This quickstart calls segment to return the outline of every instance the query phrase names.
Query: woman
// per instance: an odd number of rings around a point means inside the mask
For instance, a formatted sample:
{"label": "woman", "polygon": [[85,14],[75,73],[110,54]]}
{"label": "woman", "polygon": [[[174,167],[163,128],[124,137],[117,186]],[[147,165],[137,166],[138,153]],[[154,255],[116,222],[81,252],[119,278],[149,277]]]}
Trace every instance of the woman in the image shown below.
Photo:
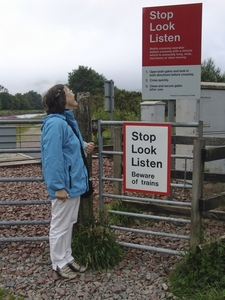
{"label": "woman", "polygon": [[[80,147],[84,144],[85,151],[89,154],[94,150],[94,143],[84,143],[77,123],[74,117],[73,111],[77,106],[73,92],[62,84],[57,84],[48,90],[43,98],[43,102],[47,115],[43,120],[41,141],[42,163],[43,176],[52,204],[52,212],[49,236],[50,249],[50,253],[53,269],[63,278],[68,279],[72,279],[76,277],[76,272],[84,272],[87,268],[78,264],[74,259],[72,255],[71,244],[73,224],[77,222],[78,213],[80,202],[80,197],[88,188],[88,179],[87,170],[84,164]],[[73,131],[71,127],[76,131],[77,135]]]}

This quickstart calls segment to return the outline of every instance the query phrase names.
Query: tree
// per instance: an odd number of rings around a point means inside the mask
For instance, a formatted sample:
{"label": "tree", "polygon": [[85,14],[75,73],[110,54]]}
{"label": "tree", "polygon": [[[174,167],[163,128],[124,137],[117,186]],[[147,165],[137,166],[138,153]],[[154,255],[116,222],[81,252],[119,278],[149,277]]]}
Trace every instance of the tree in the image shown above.
{"label": "tree", "polygon": [[106,78],[90,68],[82,66],[79,66],[78,69],[68,73],[68,85],[70,89],[72,89],[75,94],[82,92],[90,92],[91,95],[95,95],[99,93],[104,94],[104,83],[106,79]]}
{"label": "tree", "polygon": [[0,98],[1,106],[2,110],[13,110],[14,103],[15,99],[15,96],[13,96],[7,92],[1,92],[0,94]]}
{"label": "tree", "polygon": [[0,85],[0,92],[7,92],[8,94],[8,90],[5,88],[3,87],[5,86]]}
{"label": "tree", "polygon": [[37,109],[43,109],[42,100],[42,99],[41,95],[36,92],[32,90],[33,91],[30,91],[23,95],[23,97],[27,99],[28,103],[29,103],[30,109],[36,110]]}
{"label": "tree", "polygon": [[20,108],[20,103],[17,97],[16,96],[12,96],[11,94],[12,99],[12,103],[11,110],[19,110]]}
{"label": "tree", "polygon": [[202,62],[201,71],[201,81],[204,82],[225,82],[225,73],[222,74],[220,68],[216,68],[215,64],[212,58],[208,58],[210,59],[205,60]]}
{"label": "tree", "polygon": [[18,94],[15,94],[16,99],[17,98],[19,104],[19,108],[17,109],[21,110],[24,110],[31,109],[30,105],[27,98],[22,95],[21,93],[16,93]]}
{"label": "tree", "polygon": [[115,109],[117,109],[121,111],[125,111],[128,112],[128,111],[132,112],[137,115],[141,114],[140,113],[140,102],[142,101],[141,94],[140,92],[134,92],[136,91],[131,92],[119,89],[116,86],[114,91],[115,105]]}

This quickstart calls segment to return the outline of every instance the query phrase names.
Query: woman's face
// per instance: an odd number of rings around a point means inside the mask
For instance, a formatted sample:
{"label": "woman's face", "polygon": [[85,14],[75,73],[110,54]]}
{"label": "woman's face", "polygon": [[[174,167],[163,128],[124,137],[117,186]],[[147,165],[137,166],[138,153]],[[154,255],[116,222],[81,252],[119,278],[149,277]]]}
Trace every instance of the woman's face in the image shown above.
{"label": "woman's face", "polygon": [[64,88],[64,89],[66,96],[66,104],[65,108],[67,109],[74,110],[77,106],[78,105],[76,101],[75,102],[75,98],[73,92],[70,90],[69,89],[66,85]]}

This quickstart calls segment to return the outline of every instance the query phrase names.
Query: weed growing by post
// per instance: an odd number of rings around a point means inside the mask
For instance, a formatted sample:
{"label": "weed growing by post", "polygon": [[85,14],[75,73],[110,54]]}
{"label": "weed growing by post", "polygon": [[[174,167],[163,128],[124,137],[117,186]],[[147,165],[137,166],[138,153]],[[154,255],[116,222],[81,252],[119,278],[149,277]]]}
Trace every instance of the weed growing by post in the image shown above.
{"label": "weed growing by post", "polygon": [[97,223],[85,228],[80,228],[78,232],[76,232],[76,237],[72,241],[72,248],[73,254],[77,261],[91,269],[96,270],[106,270],[114,268],[124,257],[125,251],[123,247],[119,245],[116,241],[116,236],[107,224],[99,224]]}
{"label": "weed growing by post", "polygon": [[170,274],[169,278],[170,286],[170,290],[178,299],[207,300],[219,300],[225,299],[225,241],[221,240],[218,240],[201,249],[194,250],[190,250],[188,254],[180,261],[176,264],[174,271]]}
{"label": "weed growing by post", "polygon": [[[115,201],[109,204],[109,209],[118,211],[122,212],[139,213],[141,212],[136,208],[135,209],[135,205],[133,205],[122,200],[117,200],[119,201]],[[131,216],[122,215],[116,214],[109,214],[108,218],[111,223],[114,224],[123,226],[127,226],[133,223],[135,218]],[[140,217],[139,220],[141,221]],[[136,218],[137,220],[137,217]]]}

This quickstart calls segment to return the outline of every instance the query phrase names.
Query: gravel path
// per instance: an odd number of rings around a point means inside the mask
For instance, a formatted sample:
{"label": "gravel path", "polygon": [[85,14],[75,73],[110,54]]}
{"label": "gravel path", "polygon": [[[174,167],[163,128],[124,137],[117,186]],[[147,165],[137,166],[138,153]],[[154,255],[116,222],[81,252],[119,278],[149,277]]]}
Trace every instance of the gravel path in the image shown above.
{"label": "gravel path", "polygon": [[[58,278],[57,274],[52,272],[49,254],[49,246],[48,242],[11,242],[11,243],[0,243],[0,269],[1,273],[0,282],[0,286],[5,288],[17,296],[23,296],[26,300],[51,299],[63,299],[67,300],[88,299],[94,299],[98,300],[107,299],[147,299],[151,300],[168,299],[174,298],[167,292],[167,276],[174,264],[180,258],[171,255],[138,250],[136,249],[126,249],[126,256],[124,260],[112,270],[101,272],[89,270],[82,274],[78,274],[74,280],[68,281]],[[14,200],[28,200],[49,199],[43,182],[15,182],[13,183],[1,183],[0,187],[1,201]],[[50,205],[28,205],[23,207],[17,206],[0,207],[0,212],[3,220],[27,220],[50,219]],[[48,226],[42,225],[33,226],[27,225],[25,226],[14,226],[10,227],[6,226],[1,227],[1,237],[36,236],[48,235]],[[10,168],[5,167],[0,169],[1,177],[42,177],[40,165],[27,165],[23,166]],[[126,241],[130,241],[140,243],[154,242],[154,246],[165,246],[171,242],[166,238],[158,238],[158,240],[151,238],[144,238],[133,233],[122,233],[121,238]],[[96,190],[98,190],[98,169],[97,160],[93,160],[93,177]],[[111,172],[112,164],[109,160],[105,160],[105,173]],[[185,245],[180,245],[180,241],[175,241],[172,248],[177,249]],[[156,222],[154,226],[158,229],[164,227],[164,222]],[[95,208],[98,207],[97,198],[97,194],[94,194]],[[177,228],[184,234],[189,228]],[[173,228],[167,228],[169,231]]]}
{"label": "gravel path", "polygon": [[83,274],[78,274],[74,280],[68,281],[58,278],[56,274],[52,272],[49,257],[49,250],[48,243],[26,243],[25,244],[13,243],[1,245],[1,261],[0,266],[1,272],[0,287],[5,287],[12,293],[18,296],[22,296],[26,299],[33,300],[46,299],[66,299],[70,300],[81,299],[149,299],[154,300],[163,299],[167,299],[166,294],[167,287],[165,278],[174,262],[176,258],[165,255],[134,250],[129,249],[125,259],[113,270],[103,272],[91,271],[87,271]]}

